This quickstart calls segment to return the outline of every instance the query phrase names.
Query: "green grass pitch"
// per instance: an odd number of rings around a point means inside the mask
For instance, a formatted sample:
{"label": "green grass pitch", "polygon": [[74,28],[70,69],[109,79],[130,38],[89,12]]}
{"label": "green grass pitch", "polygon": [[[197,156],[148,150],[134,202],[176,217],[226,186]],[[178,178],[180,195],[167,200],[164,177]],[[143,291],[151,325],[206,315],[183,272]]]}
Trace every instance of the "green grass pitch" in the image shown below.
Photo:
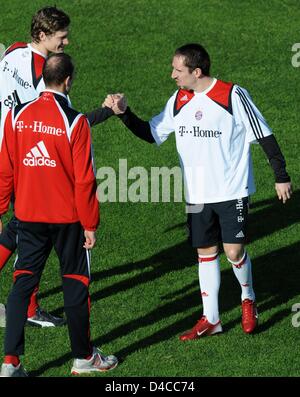
{"label": "green grass pitch", "polygon": [[[138,115],[146,120],[160,111],[176,87],[170,77],[172,56],[175,48],[188,42],[201,42],[211,55],[213,76],[235,82],[247,89],[271,126],[284,153],[295,191],[292,200],[283,206],[275,197],[273,173],[261,148],[256,144],[252,149],[257,187],[250,216],[250,242],[247,248],[252,260],[260,323],[256,335],[244,335],[240,325],[240,290],[229,265],[222,254],[222,279],[220,295],[220,308],[224,331],[222,335],[186,343],[179,342],[178,336],[199,318],[201,311],[196,256],[186,241],[184,203],[103,203],[101,207],[101,226],[98,231],[97,246],[92,253],[92,283],[90,289],[92,302],[91,329],[93,340],[106,352],[117,354],[121,362],[116,370],[99,376],[172,376],[204,377],[209,376],[300,376],[300,362],[298,348],[300,341],[300,328],[292,326],[292,306],[300,301],[300,244],[299,135],[300,69],[292,66],[292,45],[300,41],[299,32],[300,9],[298,0],[239,1],[235,0],[114,0],[56,0],[56,5],[71,16],[70,44],[66,50],[75,60],[77,73],[71,96],[73,107],[86,112],[101,104],[107,92],[126,92],[130,106]],[[127,159],[128,167],[141,166],[146,168],[178,165],[174,136],[159,149],[137,139],[126,130],[118,119],[112,118],[92,130],[97,168],[106,166],[118,169],[119,159]],[[70,376],[71,358],[67,331],[65,327],[60,329],[44,329],[26,328],[26,352],[23,362],[32,377]],[[29,41],[30,21],[35,11],[49,3],[44,1],[0,0],[0,42],[7,45],[17,41]],[[57,257],[52,253],[39,287],[42,307],[59,315],[63,315],[63,302]],[[5,302],[11,286],[13,259],[0,275],[0,301]],[[0,328],[1,344],[5,331]]]}

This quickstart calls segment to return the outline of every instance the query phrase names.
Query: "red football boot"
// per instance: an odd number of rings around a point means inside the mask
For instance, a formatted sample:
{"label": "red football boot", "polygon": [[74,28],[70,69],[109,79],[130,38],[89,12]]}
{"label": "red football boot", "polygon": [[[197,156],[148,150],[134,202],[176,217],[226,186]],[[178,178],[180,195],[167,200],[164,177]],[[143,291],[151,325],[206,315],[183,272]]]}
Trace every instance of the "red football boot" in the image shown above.
{"label": "red football boot", "polygon": [[249,299],[246,299],[242,301],[242,328],[245,333],[252,333],[256,327],[258,323],[258,315],[255,301],[253,301]]}
{"label": "red football boot", "polygon": [[202,316],[201,318],[191,330],[187,331],[179,337],[181,341],[190,340],[196,339],[202,336],[209,335],[211,335],[222,332],[222,328],[221,323],[220,321],[215,324],[213,324],[209,323],[206,317],[207,316]]}

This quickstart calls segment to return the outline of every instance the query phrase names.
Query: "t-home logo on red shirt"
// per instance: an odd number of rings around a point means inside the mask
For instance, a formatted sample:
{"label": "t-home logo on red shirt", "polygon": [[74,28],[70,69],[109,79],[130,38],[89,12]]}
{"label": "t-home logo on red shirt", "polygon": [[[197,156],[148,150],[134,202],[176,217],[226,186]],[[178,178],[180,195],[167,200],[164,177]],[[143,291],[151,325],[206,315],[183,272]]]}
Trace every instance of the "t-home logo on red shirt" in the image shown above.
{"label": "t-home logo on red shirt", "polygon": [[16,126],[17,132],[23,132],[24,128],[25,130],[29,129],[33,131],[32,132],[36,133],[40,133],[52,135],[60,137],[66,133],[63,129],[54,127],[54,126],[45,125],[42,121],[33,121],[33,124],[29,125],[23,124],[25,123],[21,120],[16,121]]}

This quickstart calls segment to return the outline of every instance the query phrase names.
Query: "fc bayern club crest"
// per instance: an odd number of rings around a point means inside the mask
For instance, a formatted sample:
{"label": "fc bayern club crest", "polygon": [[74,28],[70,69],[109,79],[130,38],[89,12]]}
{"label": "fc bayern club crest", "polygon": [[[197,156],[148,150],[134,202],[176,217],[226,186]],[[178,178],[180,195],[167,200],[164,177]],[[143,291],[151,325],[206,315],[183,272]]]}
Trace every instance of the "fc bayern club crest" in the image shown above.
{"label": "fc bayern club crest", "polygon": [[203,114],[201,110],[198,110],[195,114],[196,121],[197,120],[201,120],[203,116]]}

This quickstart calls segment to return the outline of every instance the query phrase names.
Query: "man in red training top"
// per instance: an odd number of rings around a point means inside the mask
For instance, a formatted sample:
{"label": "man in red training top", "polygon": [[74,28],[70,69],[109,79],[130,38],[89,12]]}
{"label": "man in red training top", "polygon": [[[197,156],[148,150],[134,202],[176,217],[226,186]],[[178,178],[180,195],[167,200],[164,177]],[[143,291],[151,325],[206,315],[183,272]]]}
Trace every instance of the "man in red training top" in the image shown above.
{"label": "man in red training top", "polygon": [[43,73],[46,88],[37,99],[17,106],[9,112],[6,118],[0,160],[0,215],[6,213],[9,207],[11,193],[15,192],[15,215],[17,219],[18,245],[18,259],[15,265],[14,284],[7,303],[7,321],[5,337],[5,357],[0,376],[7,377],[28,376],[20,363],[19,356],[24,354],[24,327],[27,317],[27,309],[31,294],[39,283],[44,266],[53,246],[60,260],[64,297],[64,301],[72,352],[74,359],[72,373],[88,373],[94,371],[104,371],[114,368],[117,364],[117,358],[113,356],[105,356],[90,342],[89,303],[90,299],[88,289],[90,278],[90,266],[89,249],[93,248],[95,243],[95,232],[99,223],[99,207],[96,195],[96,182],[92,165],[90,128],[86,117],[69,106],[67,95],[71,86],[74,68],[70,56],[63,53],[51,55],[45,62]]}

